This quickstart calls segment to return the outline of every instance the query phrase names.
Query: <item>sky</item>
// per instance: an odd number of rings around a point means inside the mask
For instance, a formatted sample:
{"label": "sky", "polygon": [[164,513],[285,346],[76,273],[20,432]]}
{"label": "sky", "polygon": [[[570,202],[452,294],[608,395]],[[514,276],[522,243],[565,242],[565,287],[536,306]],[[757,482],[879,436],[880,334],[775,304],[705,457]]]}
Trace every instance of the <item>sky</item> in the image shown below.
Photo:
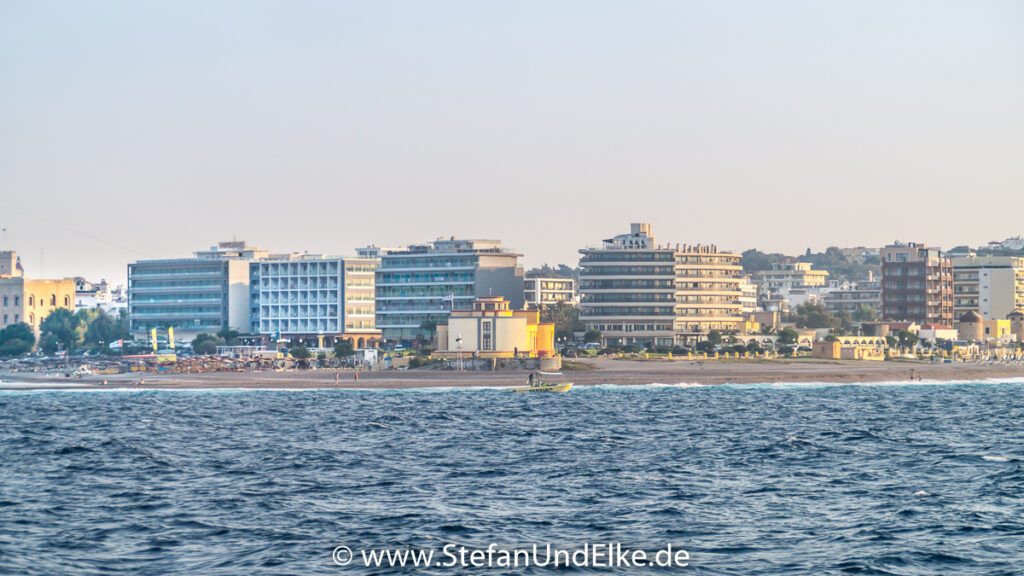
{"label": "sky", "polygon": [[525,266],[578,262],[578,249],[628,230],[630,222],[651,222],[659,241],[797,253],[837,246],[879,246],[896,240],[974,246],[1024,233],[1024,4],[1016,1],[747,1],[287,2],[79,2],[0,0],[0,249],[17,249],[30,276],[81,276],[123,283],[128,261],[180,257],[233,237],[273,251],[352,254],[358,245],[402,246],[449,236],[498,239],[524,255]]}

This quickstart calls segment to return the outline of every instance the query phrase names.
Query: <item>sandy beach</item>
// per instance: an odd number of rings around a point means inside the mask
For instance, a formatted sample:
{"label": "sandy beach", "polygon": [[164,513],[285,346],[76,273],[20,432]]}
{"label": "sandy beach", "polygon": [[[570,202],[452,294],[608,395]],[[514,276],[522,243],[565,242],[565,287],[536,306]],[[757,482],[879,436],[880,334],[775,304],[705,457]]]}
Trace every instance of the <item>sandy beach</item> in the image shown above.
{"label": "sandy beach", "polygon": [[[648,384],[684,384],[711,385],[728,383],[805,382],[843,383],[893,381],[910,381],[912,374],[924,380],[961,381],[1024,377],[1024,365],[961,363],[944,364],[919,361],[897,361],[877,362],[804,359],[779,360],[653,361],[602,358],[585,360],[592,369],[564,371],[566,379],[578,386],[605,384],[633,385]],[[271,388],[298,389],[345,388],[370,388],[391,389],[447,387],[499,387],[525,384],[527,371],[459,372],[420,369],[405,371],[360,371],[358,381],[353,371],[320,370],[300,370],[288,372],[213,372],[197,374],[179,373],[136,373],[68,378],[58,373],[18,373],[0,374],[0,390],[7,383],[19,383],[15,389],[25,390],[67,388],[70,383],[77,389],[128,387],[147,389]]]}

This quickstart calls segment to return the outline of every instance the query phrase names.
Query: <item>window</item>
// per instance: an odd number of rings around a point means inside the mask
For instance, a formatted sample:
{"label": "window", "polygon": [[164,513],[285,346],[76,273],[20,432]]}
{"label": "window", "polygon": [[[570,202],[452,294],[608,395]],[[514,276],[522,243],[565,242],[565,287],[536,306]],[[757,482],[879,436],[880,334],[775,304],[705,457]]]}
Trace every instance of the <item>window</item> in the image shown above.
{"label": "window", "polygon": [[3,306],[8,306],[9,302],[8,301],[8,296],[5,295],[3,298]]}
{"label": "window", "polygon": [[492,350],[492,323],[489,321],[483,321],[481,326],[482,334],[482,338],[481,349],[487,351]]}
{"label": "window", "polygon": [[15,296],[14,299],[14,305],[16,306],[20,306],[20,296]]}
{"label": "window", "polygon": [[34,296],[31,296],[30,294],[28,301],[28,306],[33,307],[34,307]]}
{"label": "window", "polygon": [[50,299],[50,306],[56,307],[56,296],[55,294],[51,294]]}

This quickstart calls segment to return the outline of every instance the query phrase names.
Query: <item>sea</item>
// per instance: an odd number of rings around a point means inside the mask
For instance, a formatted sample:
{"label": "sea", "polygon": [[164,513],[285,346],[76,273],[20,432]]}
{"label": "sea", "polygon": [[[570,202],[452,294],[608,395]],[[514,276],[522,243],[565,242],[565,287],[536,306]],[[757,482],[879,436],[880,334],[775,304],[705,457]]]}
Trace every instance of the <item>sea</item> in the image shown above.
{"label": "sea", "polygon": [[[517,574],[888,575],[1024,575],[1024,382],[924,383],[602,386],[578,387],[565,394],[517,394],[497,389],[351,390],[9,390],[0,392],[0,575]],[[596,549],[686,552],[675,565],[603,563],[603,557],[560,565],[500,564],[501,554],[534,547],[590,554]],[[398,563],[401,552],[436,555],[425,567]],[[374,565],[377,551],[396,554]]]}

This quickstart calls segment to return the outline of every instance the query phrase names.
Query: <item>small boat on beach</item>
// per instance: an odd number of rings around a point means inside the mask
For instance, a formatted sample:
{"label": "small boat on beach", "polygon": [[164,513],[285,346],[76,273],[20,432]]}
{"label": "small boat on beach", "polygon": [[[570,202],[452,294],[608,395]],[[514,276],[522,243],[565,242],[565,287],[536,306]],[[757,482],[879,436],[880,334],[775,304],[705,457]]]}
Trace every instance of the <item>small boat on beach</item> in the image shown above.
{"label": "small boat on beach", "polygon": [[[561,373],[547,372],[541,372],[530,375],[529,384],[526,386],[512,387],[513,392],[565,392],[571,389],[573,383],[564,381],[564,377]],[[552,378],[561,378],[561,381],[553,381]],[[542,379],[547,377],[548,380]]]}

